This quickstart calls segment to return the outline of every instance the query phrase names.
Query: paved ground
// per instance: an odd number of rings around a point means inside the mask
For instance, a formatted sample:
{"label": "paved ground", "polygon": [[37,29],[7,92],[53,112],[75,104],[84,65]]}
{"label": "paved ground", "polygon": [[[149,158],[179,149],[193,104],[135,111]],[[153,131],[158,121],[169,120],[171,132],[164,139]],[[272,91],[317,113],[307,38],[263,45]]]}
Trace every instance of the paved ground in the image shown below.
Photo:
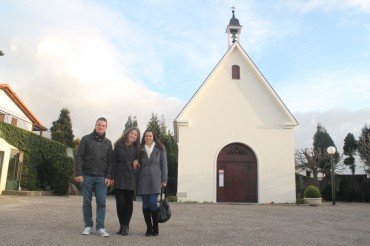
{"label": "paved ground", "polygon": [[326,203],[319,207],[312,207],[305,205],[258,205],[236,204],[193,204],[171,203],[173,216],[169,222],[160,225],[160,233],[158,237],[144,237],[145,225],[141,211],[141,201],[134,202],[134,212],[130,228],[130,234],[125,237],[114,234],[118,227],[114,197],[110,196],[107,201],[106,229],[112,235],[108,238],[103,238],[93,234],[89,236],[80,235],[83,229],[81,206],[83,197],[77,196],[68,197],[48,196],[31,197],[19,196],[4,196],[0,197],[0,245],[87,245],[91,246],[102,245],[242,245],[370,245],[370,204],[350,203],[338,203],[334,207],[330,203]]}

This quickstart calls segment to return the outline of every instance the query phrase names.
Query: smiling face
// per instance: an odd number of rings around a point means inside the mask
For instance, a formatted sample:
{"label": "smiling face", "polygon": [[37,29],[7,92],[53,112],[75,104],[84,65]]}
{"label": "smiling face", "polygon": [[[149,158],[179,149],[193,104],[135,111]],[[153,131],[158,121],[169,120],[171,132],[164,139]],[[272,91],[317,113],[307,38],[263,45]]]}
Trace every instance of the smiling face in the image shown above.
{"label": "smiling face", "polygon": [[132,129],[128,135],[128,136],[127,140],[129,144],[131,144],[136,141],[138,137],[138,133],[136,129]]}
{"label": "smiling face", "polygon": [[154,140],[153,133],[151,132],[146,132],[144,138],[146,144],[150,146],[151,146]]}
{"label": "smiling face", "polygon": [[95,128],[96,133],[99,135],[103,135],[105,133],[107,126],[107,122],[102,120],[98,120],[96,123]]}

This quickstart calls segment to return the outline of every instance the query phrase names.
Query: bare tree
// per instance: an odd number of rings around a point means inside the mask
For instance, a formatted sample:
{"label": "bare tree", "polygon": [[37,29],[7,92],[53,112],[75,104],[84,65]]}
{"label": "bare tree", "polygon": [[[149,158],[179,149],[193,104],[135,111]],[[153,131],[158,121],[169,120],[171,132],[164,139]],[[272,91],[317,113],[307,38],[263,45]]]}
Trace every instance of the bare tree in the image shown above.
{"label": "bare tree", "polygon": [[[309,149],[308,148],[304,149],[296,150],[295,155],[295,166],[297,171],[307,171],[312,172],[314,180],[317,184],[319,182],[318,178],[318,174],[321,173],[325,175],[329,174],[331,167],[330,156],[327,152],[320,149],[315,149],[313,148]],[[334,170],[339,173],[343,171],[344,167],[334,162]],[[341,159],[341,157],[338,158]]]}

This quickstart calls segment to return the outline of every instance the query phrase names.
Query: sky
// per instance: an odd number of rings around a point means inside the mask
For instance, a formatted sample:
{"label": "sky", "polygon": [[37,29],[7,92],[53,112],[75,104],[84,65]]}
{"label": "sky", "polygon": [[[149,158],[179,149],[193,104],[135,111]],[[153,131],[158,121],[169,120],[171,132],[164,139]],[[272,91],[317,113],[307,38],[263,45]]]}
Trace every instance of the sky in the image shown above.
{"label": "sky", "polygon": [[343,152],[344,139],[350,131],[357,139],[364,125],[370,123],[370,0],[204,0],[200,1],[156,0],[0,0],[0,49],[5,55],[0,57],[0,83],[8,84],[44,125],[49,128],[58,117],[61,109],[66,107],[70,110],[75,137],[80,138],[93,130],[96,118],[103,116],[108,119],[107,137],[114,141],[118,139],[129,116],[136,116],[142,132],[153,113],[165,119],[169,129],[173,130],[173,121],[227,51],[228,41],[225,31],[232,15],[230,7],[235,6],[235,15],[243,26],[240,41],[241,45],[299,123],[294,131],[296,149],[311,148],[317,124],[323,125],[331,136],[339,152]]}

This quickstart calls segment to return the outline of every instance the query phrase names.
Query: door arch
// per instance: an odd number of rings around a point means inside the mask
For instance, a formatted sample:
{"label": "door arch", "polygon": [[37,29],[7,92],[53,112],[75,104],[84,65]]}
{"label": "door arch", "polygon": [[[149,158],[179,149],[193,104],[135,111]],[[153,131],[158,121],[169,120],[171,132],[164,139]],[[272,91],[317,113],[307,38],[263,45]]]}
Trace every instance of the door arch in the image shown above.
{"label": "door arch", "polygon": [[240,202],[257,203],[258,201],[257,188],[257,160],[253,151],[245,145],[238,143],[231,143],[223,148],[218,155],[217,160],[217,202]]}

